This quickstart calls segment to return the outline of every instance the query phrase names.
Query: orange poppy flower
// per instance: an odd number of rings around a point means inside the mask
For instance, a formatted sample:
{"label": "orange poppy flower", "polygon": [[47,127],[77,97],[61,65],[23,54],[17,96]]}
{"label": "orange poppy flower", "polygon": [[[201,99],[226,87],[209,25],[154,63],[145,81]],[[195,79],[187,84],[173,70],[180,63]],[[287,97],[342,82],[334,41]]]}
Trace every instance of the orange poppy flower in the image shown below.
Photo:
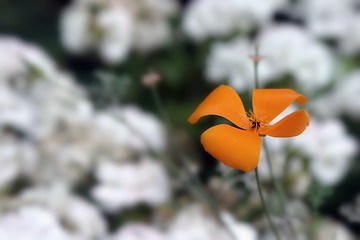
{"label": "orange poppy flower", "polygon": [[247,113],[238,94],[230,86],[221,85],[212,92],[206,98],[189,117],[188,121],[193,124],[197,122],[201,117],[209,115],[217,115],[226,118],[239,128],[224,124],[217,125],[205,131],[201,136],[201,142],[207,152],[227,166],[249,172],[257,167],[260,153],[261,143],[261,137],[268,135],[274,137],[292,137],[301,134],[309,123],[310,119],[308,113],[304,110],[295,111],[271,126],[270,122],[289,106],[294,101],[302,105],[307,103],[307,98],[291,89],[254,89],[252,98],[253,110]]}

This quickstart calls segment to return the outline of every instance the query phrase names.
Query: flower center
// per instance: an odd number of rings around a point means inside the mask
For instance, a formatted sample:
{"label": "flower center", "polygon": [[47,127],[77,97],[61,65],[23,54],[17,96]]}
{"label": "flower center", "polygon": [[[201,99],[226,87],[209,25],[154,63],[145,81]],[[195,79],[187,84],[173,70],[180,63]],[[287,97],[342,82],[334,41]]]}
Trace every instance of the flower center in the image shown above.
{"label": "flower center", "polygon": [[256,133],[258,132],[260,128],[266,126],[266,124],[256,119],[256,117],[253,111],[251,109],[247,114],[248,120],[250,121],[251,125],[250,129],[247,129]]}
{"label": "flower center", "polygon": [[259,121],[252,121],[252,127],[250,128],[255,129],[256,129],[256,130],[260,128],[260,124],[261,125]]}

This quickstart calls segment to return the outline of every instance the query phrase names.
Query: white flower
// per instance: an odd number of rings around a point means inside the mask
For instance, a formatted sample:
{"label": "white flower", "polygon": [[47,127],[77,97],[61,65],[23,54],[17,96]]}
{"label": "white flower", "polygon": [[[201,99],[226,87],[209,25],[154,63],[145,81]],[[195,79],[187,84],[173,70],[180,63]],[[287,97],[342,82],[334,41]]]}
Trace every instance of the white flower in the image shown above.
{"label": "white flower", "polygon": [[335,89],[330,91],[331,92],[324,93],[317,98],[313,99],[313,101],[309,104],[309,108],[311,108],[317,116],[323,117],[325,118],[334,117],[340,115],[342,110],[342,106],[338,103],[340,99],[336,99],[335,96],[336,87]]}
{"label": "white flower", "polygon": [[91,133],[91,122],[94,112],[82,89],[76,85],[73,78],[69,75],[59,70],[51,59],[38,47],[11,38],[7,39],[0,39],[0,52],[13,61],[15,66],[7,66],[12,69],[1,75],[0,92],[4,99],[0,104],[0,127],[5,129],[9,127],[20,133],[20,139],[27,143],[26,151],[32,158],[18,159],[14,157],[13,161],[21,160],[21,172],[35,182],[50,182],[59,178],[68,182],[74,182],[80,180],[83,175],[91,166],[93,144],[90,137]]}
{"label": "white flower", "polygon": [[0,144],[1,144],[0,153],[0,189],[2,189],[15,179],[17,178],[20,173],[20,162],[15,160],[19,153],[18,151],[20,150],[16,145],[7,143],[7,144],[1,141]]}
{"label": "white flower", "polygon": [[[312,93],[327,86],[330,82],[333,72],[334,59],[330,51],[323,45],[317,41],[300,28],[289,25],[282,25],[268,28],[260,34],[258,41],[260,45],[260,55],[265,57],[261,62],[258,71],[262,86],[278,79],[286,74],[291,74],[294,78],[299,88],[304,91]],[[254,65],[249,56],[254,54],[254,46],[246,39],[239,37],[225,43],[217,43],[212,46],[207,62],[206,71],[206,76],[209,81],[217,82],[226,81],[236,90],[241,91],[254,87]],[[305,53],[302,49],[309,50]]]}
{"label": "white flower", "polygon": [[153,115],[144,112],[135,106],[121,106],[123,107],[109,109],[98,114],[95,120],[95,126],[110,138],[111,138],[120,145],[129,149],[142,152],[150,148],[156,151],[163,151],[165,147],[165,132],[163,127],[157,118]]}
{"label": "white flower", "polygon": [[167,22],[161,19],[152,19],[146,20],[138,21],[136,27],[134,31],[134,48],[140,52],[148,52],[154,49],[156,49],[166,45],[170,41],[171,37],[171,30]]}
{"label": "white flower", "polygon": [[65,48],[70,51],[76,53],[81,53],[87,49],[90,45],[92,41],[92,37],[90,33],[90,28],[91,14],[89,10],[85,8],[81,5],[76,3],[68,6],[64,9],[60,17],[60,21],[61,41]]}
{"label": "white flower", "polygon": [[229,0],[225,1],[221,0],[197,0],[192,2],[191,2],[185,13],[183,24],[184,31],[193,39],[197,41],[203,40],[210,37],[222,37],[239,30],[247,31],[252,29],[257,26],[265,24],[276,10],[287,2],[282,0],[266,1],[267,2],[255,0],[254,1],[238,0]]}
{"label": "white flower", "polygon": [[207,62],[206,71],[206,75],[210,82],[211,81],[218,82],[223,80],[227,80],[232,87],[237,90],[242,91],[249,88],[254,84],[252,79],[253,75],[253,64],[249,57],[250,48],[251,46],[247,40],[241,39],[236,39],[229,43],[218,43],[213,45],[208,58]]}
{"label": "white flower", "polygon": [[22,52],[21,56],[20,56],[28,70],[37,72],[35,74],[40,74],[43,78],[47,79],[47,80],[52,78],[57,75],[58,71],[56,67],[54,62],[50,58],[43,50],[38,47],[34,45],[28,44],[23,44],[24,49]]}
{"label": "white flower", "polygon": [[329,220],[322,221],[320,225],[316,235],[316,239],[321,240],[333,239],[334,240],[354,240],[355,238],[348,229],[344,226],[336,222]]}
{"label": "white flower", "polygon": [[137,163],[124,163],[118,164],[108,161],[104,161],[100,162],[96,173],[99,184],[93,189],[92,194],[95,199],[109,212],[131,207],[140,203],[145,203],[151,206],[157,206],[167,201],[170,197],[170,181],[163,166],[152,159],[144,158]]}
{"label": "white flower", "polygon": [[360,36],[359,32],[360,28],[358,22],[360,21],[360,17],[358,13],[356,15],[354,14],[349,16],[345,16],[347,17],[347,25],[343,26],[342,26],[344,31],[342,35],[338,38],[339,42],[340,52],[345,55],[348,56],[354,56],[354,55],[359,53],[360,49]]}
{"label": "white flower", "polygon": [[340,211],[340,212],[349,222],[354,223],[359,223],[360,221],[360,195],[358,194],[352,203],[348,203],[344,205],[341,206]]}
{"label": "white flower", "polygon": [[[291,193],[298,197],[303,197],[307,192],[310,185],[311,183],[312,185],[312,179],[309,173],[308,173],[302,169],[302,171],[298,171],[294,174],[293,178],[293,182],[290,189]],[[292,163],[299,163],[302,161],[299,159],[294,159],[296,160],[292,160]]]}
{"label": "white flower", "polygon": [[[285,139],[279,138],[267,138],[263,140],[266,141],[269,150],[270,156],[273,172],[276,177],[281,177],[284,173],[286,161],[286,151],[287,143],[288,143]],[[261,180],[265,181],[269,181],[271,179],[270,172],[267,161],[266,151],[265,151],[263,147],[261,150],[258,169],[261,176]]]}
{"label": "white flower", "polygon": [[0,217],[0,240],[37,240],[41,239],[48,240],[73,240],[68,234],[61,226],[58,220],[51,211],[39,207],[35,207],[28,206]]}
{"label": "white flower", "polygon": [[261,62],[268,65],[268,69],[272,69],[272,73],[263,78],[270,78],[279,77],[285,74],[291,74],[295,79],[298,87],[304,91],[311,93],[324,87],[330,83],[333,72],[334,62],[334,58],[330,51],[322,44],[313,38],[304,29],[290,25],[272,26],[260,34],[258,42],[260,43],[261,49],[261,54],[265,56],[265,59]]}
{"label": "white flower", "polygon": [[300,6],[302,9],[302,13],[304,16],[308,27],[310,31],[318,36],[323,37],[334,37],[336,38],[344,34],[350,35],[346,28],[347,24],[349,23],[350,17],[355,11],[354,10],[355,0],[345,0],[341,1],[333,0],[318,0],[314,1],[310,0],[305,0],[300,2]]}
{"label": "white flower", "polygon": [[229,228],[233,233],[236,237],[237,240],[241,240],[243,239],[250,240],[254,240],[258,239],[256,229],[249,224],[236,221],[236,220],[231,214],[227,213],[222,213],[222,217],[225,223],[226,224],[227,224]]}
{"label": "white flower", "polygon": [[176,14],[179,9],[178,10],[179,7],[176,1],[170,0],[143,0],[139,1],[136,1],[137,7],[140,9],[147,11],[158,18],[163,17],[170,17]]}
{"label": "white flower", "polygon": [[168,19],[176,14],[179,8],[177,2],[172,0],[142,0],[140,1],[134,1],[133,7],[137,13],[135,17],[134,35],[133,39],[134,49],[140,52],[144,53],[152,51],[160,48],[167,45],[171,39],[171,27],[167,20]]}
{"label": "white flower", "polygon": [[[289,190],[297,196],[303,196],[306,192],[309,185],[311,181],[311,179],[305,167],[304,160],[297,157],[290,157],[289,152],[291,144],[291,139],[290,141],[286,139],[282,138],[272,138],[267,137],[262,141],[266,141],[267,147],[269,151],[270,155],[270,160],[272,165],[272,169],[275,177],[284,177],[290,180],[289,182],[288,180]],[[262,180],[267,181],[271,180],[270,169],[269,171],[268,161],[265,149],[266,148],[262,148],[261,151],[258,170]],[[298,110],[295,106],[291,105],[277,116],[270,124],[275,123],[282,119],[288,115]]]}
{"label": "white flower", "polygon": [[[197,239],[195,240],[227,240],[231,239],[228,232],[224,230],[224,228],[215,221],[215,219],[206,212],[201,206],[194,205],[186,208],[179,212],[178,215],[171,224],[169,229],[168,238],[170,240]],[[221,217],[238,240],[246,239],[247,240],[257,240],[257,234],[254,228],[247,224],[238,222],[228,213],[223,213]]]}
{"label": "white flower", "polygon": [[93,157],[95,149],[91,141],[89,133],[91,133],[89,129],[78,127],[76,130],[75,126],[71,127],[65,125],[67,131],[62,133],[61,128],[49,135],[42,137],[40,142],[36,145],[39,159],[36,166],[31,174],[31,179],[36,182],[41,183],[63,180],[65,183],[72,184],[81,181],[84,176],[86,175],[93,165],[94,161]]}
{"label": "white flower", "polygon": [[360,100],[360,70],[355,71],[350,73],[339,81],[338,81],[333,90],[313,103],[313,107],[315,111],[321,115],[326,117],[333,116],[337,116],[341,114],[344,114],[351,117],[355,119],[360,119],[360,107],[358,103]]}
{"label": "white flower", "polygon": [[62,41],[65,47],[71,52],[80,53],[94,49],[99,51],[100,55],[106,63],[111,64],[122,62],[126,59],[131,50],[135,49],[141,52],[148,52],[163,46],[169,42],[171,34],[170,25],[167,20],[179,10],[175,0],[143,0],[139,1],[125,0],[113,0],[101,1],[95,0],[91,1],[77,0],[73,0],[73,3],[68,6],[64,11],[61,18],[61,29]]}
{"label": "white flower", "polygon": [[99,239],[105,235],[106,229],[105,221],[97,208],[88,202],[81,198],[71,194],[67,188],[61,185],[53,185],[49,187],[40,187],[28,189],[21,193],[19,200],[24,204],[28,204],[37,205],[50,210],[64,225],[64,229],[68,231],[73,240],[80,240]]}
{"label": "white flower", "polygon": [[[248,40],[241,38],[237,38],[227,43],[217,43],[212,46],[207,62],[206,69],[206,76],[209,81],[214,82],[228,81],[229,85],[240,92],[254,87],[254,70],[253,63],[249,56],[252,55],[254,46],[251,45]],[[261,67],[259,69],[259,73],[261,80],[266,80],[269,78],[262,78],[265,76],[271,71],[266,63],[265,64],[261,63]]]}
{"label": "white flower", "polygon": [[[286,171],[285,167],[287,159],[287,154],[289,146],[289,142],[285,139],[281,138],[269,138],[265,138],[265,139],[270,156],[270,159],[272,163],[273,172],[276,177],[280,177],[284,174],[297,174],[302,171],[301,167],[297,164],[299,166],[296,166],[296,163],[289,166],[291,167],[290,172],[283,172]],[[266,181],[271,179],[270,172],[267,161],[267,157],[266,152],[264,147],[261,150],[259,162],[259,172],[262,179]],[[271,121],[270,125],[274,124],[290,114],[298,110],[295,106],[291,105],[288,107],[276,117]],[[291,159],[291,162],[296,162],[296,159]]]}
{"label": "white flower", "polygon": [[20,53],[23,48],[22,44],[18,39],[7,37],[3,37],[1,38],[0,39],[0,81],[4,81],[5,80],[10,76],[19,75],[17,74],[22,73],[26,70],[25,69],[24,63],[20,56]]}
{"label": "white flower", "polygon": [[133,24],[131,16],[129,10],[128,12],[125,8],[119,7],[110,8],[100,12],[96,19],[98,26],[103,32],[99,45],[100,54],[106,62],[111,63],[122,62],[127,56],[130,50],[133,39]]}
{"label": "white flower", "polygon": [[291,140],[291,144],[296,148],[301,150],[309,157],[310,169],[313,175],[321,184],[329,186],[335,185],[343,178],[350,166],[352,157],[355,155],[357,147],[356,141],[351,137],[347,135],[345,128],[340,120],[336,119],[330,119],[322,121],[317,120],[313,117],[307,130],[300,136]]}
{"label": "white flower", "polygon": [[15,137],[10,134],[4,133],[0,133],[0,140],[0,189],[3,190],[10,186],[10,184],[17,180],[20,176],[27,176],[37,161],[37,156],[32,145],[25,141],[18,141]]}
{"label": "white flower", "polygon": [[24,97],[17,94],[10,88],[8,84],[0,84],[0,93],[1,97],[0,106],[0,126],[10,126],[25,133],[29,133],[33,127],[35,123],[36,119],[36,112],[33,105]]}
{"label": "white flower", "polygon": [[226,35],[236,30],[238,22],[236,18],[236,14],[237,14],[234,10],[234,1],[225,1],[227,2],[216,0],[198,0],[191,3],[185,13],[184,18],[183,27],[185,32],[191,37],[196,40],[202,40],[209,37],[217,37]]}
{"label": "white flower", "polygon": [[40,81],[29,89],[28,90],[29,97],[38,111],[37,124],[35,124],[35,134],[38,138],[45,137],[52,134],[58,127],[59,123],[64,123],[64,125],[75,126],[81,126],[89,124],[93,117],[94,112],[93,107],[86,97],[83,89],[76,85],[74,79],[69,74],[61,73],[55,76],[49,81]]}
{"label": "white flower", "polygon": [[163,151],[165,147],[165,130],[158,118],[153,115],[149,113],[144,112],[137,107],[133,106],[123,106],[122,108],[114,109],[113,114],[119,119],[123,120],[128,127],[131,131],[131,135],[129,135],[127,141],[131,144],[133,148],[139,150],[143,150],[149,147],[157,151]]}
{"label": "white flower", "polygon": [[359,15],[357,11],[357,0],[346,0],[342,1],[332,0],[319,0],[315,1],[309,0],[300,1],[299,8],[301,10],[301,14],[304,16],[306,24],[310,32],[319,37],[332,39],[337,41],[341,53],[348,56],[348,55],[352,56],[360,51],[360,44],[359,23]]}
{"label": "white flower", "polygon": [[10,37],[0,37],[0,81],[8,82],[13,81],[20,85],[17,87],[24,87],[21,82],[22,77],[32,77],[31,74],[39,75],[45,79],[50,78],[56,73],[56,68],[54,64],[46,53],[36,46],[23,42],[18,39]]}
{"label": "white flower", "polygon": [[115,234],[110,237],[109,240],[145,240],[143,239],[150,240],[165,240],[165,235],[155,228],[151,226],[143,224],[136,224],[132,223],[134,224],[127,224],[118,230],[117,230]]}

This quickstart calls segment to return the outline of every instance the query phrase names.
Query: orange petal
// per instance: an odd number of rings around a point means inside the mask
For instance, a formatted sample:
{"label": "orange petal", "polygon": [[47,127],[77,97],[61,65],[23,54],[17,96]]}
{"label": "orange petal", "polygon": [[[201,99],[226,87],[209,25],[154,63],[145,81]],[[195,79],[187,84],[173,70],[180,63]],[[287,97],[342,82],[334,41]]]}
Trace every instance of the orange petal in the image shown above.
{"label": "orange petal", "polygon": [[201,117],[209,115],[217,115],[223,117],[227,119],[238,126],[242,128],[248,127],[247,124],[250,124],[246,116],[246,113],[242,102],[238,94],[229,86],[221,85],[209,94],[205,99],[196,109],[189,118],[188,121],[193,124],[197,122]]}
{"label": "orange petal", "polygon": [[295,101],[302,105],[307,103],[307,98],[291,89],[255,89],[253,92],[253,110],[257,119],[262,122],[267,124],[269,123],[292,103]]}
{"label": "orange petal", "polygon": [[225,124],[221,124],[213,127],[204,132],[201,137],[201,142],[207,152],[227,166],[247,172],[252,170],[257,167],[260,153],[261,143],[261,138],[257,134],[236,128]]}
{"label": "orange petal", "polygon": [[294,112],[283,118],[283,119],[271,126],[267,127],[260,131],[260,134],[267,135],[274,137],[293,137],[298,135],[302,133],[308,125],[310,121],[310,118],[308,113],[304,110],[299,110]]}

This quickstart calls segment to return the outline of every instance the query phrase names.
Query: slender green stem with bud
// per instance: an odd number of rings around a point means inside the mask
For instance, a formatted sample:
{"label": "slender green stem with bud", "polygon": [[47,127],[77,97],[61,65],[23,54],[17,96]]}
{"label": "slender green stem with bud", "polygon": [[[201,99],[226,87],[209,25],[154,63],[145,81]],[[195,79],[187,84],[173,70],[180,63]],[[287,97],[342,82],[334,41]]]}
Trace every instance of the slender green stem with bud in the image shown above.
{"label": "slender green stem with bud", "polygon": [[255,54],[256,55],[252,56],[252,58],[254,65],[254,71],[255,89],[261,88],[260,87],[259,79],[258,75],[258,71],[259,61],[261,56],[259,54],[259,46],[257,43],[255,46]]}
{"label": "slender green stem with bud", "polygon": [[[255,171],[257,185],[259,194],[264,211],[267,220],[270,226],[270,227],[274,234],[277,240],[281,239],[278,231],[274,223],[273,222],[267,207],[263,194],[262,188],[259,177],[258,168],[256,168]],[[260,86],[258,74],[258,68],[261,57],[259,54],[259,46],[257,43],[255,46],[255,55],[250,57],[253,61],[254,65],[254,75],[255,89],[261,88],[260,87]],[[268,150],[266,156],[267,157],[269,166],[269,171],[271,168],[271,174],[270,172],[273,181],[274,181],[271,164],[268,157],[269,157]]]}

